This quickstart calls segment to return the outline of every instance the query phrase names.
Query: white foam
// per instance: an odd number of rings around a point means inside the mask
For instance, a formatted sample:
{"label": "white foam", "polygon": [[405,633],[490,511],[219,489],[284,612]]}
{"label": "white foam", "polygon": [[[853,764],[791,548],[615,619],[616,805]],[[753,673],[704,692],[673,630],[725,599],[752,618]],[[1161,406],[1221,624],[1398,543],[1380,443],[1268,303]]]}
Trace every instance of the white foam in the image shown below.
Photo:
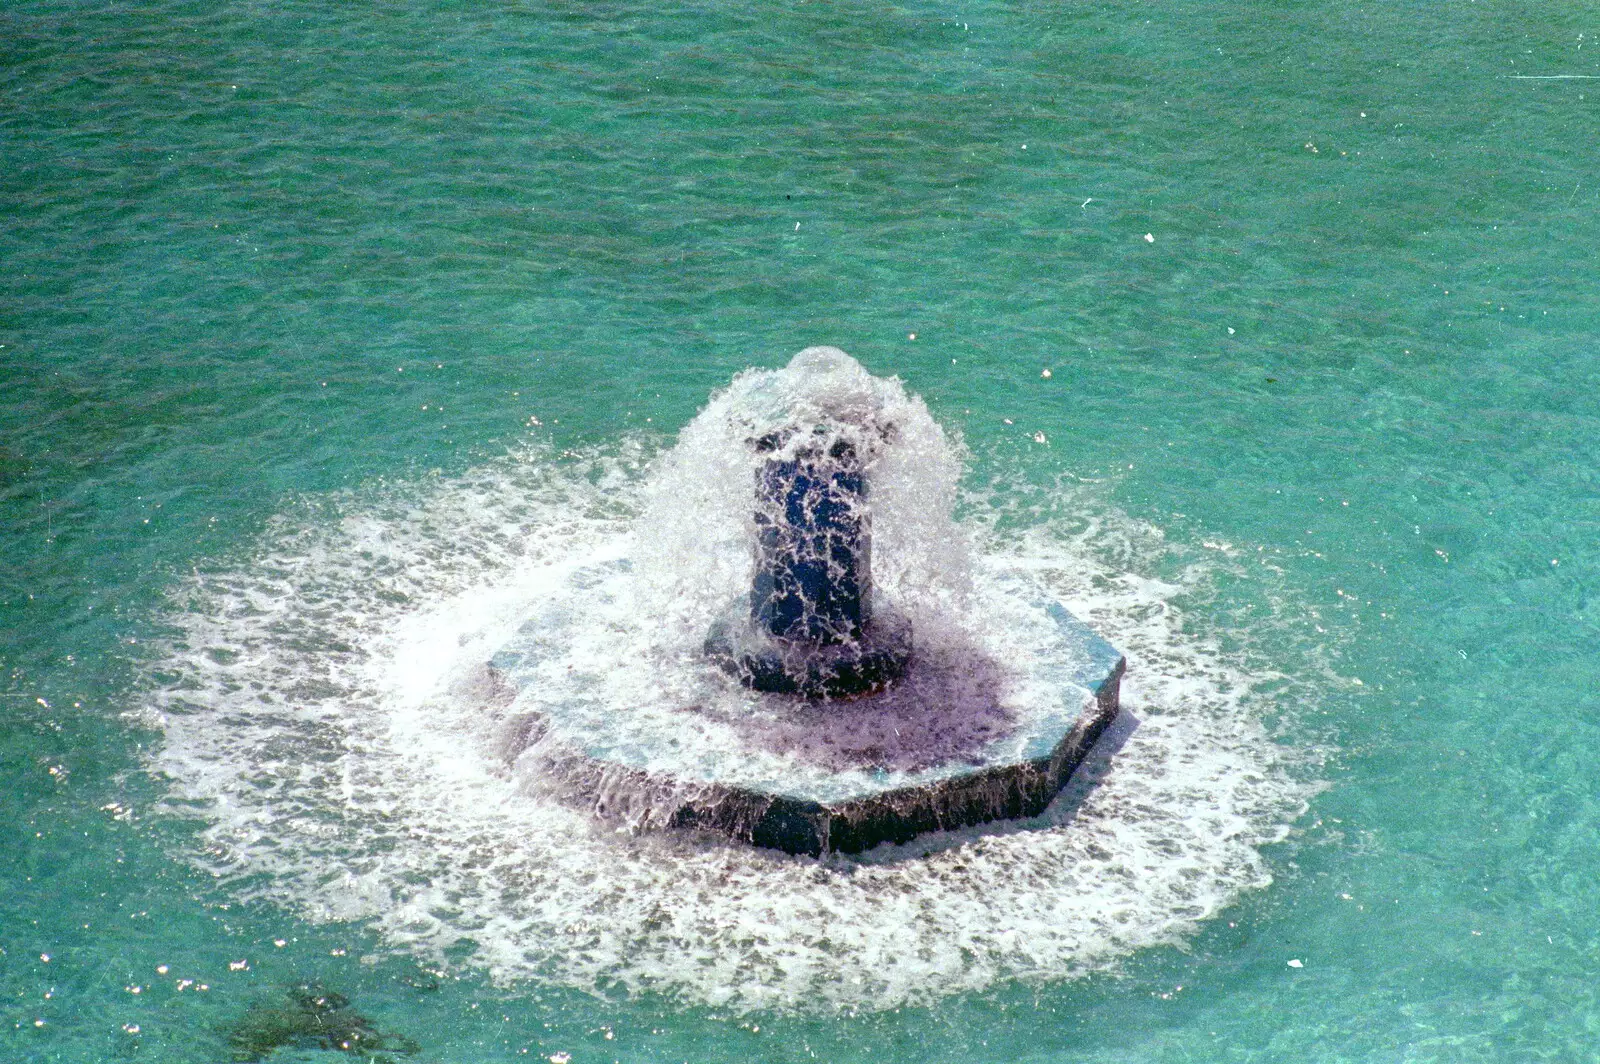
{"label": "white foam", "polygon": [[1311,791],[1294,751],[1271,740],[1259,720],[1285,677],[1228,652],[1178,605],[1211,578],[1202,562],[1169,583],[1142,576],[1169,554],[1157,535],[1097,504],[1098,521],[1043,519],[1019,534],[994,532],[990,506],[962,527],[980,555],[1027,571],[1128,654],[1121,750],[1093,757],[1045,817],[817,862],[694,836],[619,833],[552,800],[507,765],[504,700],[483,688],[481,665],[574,569],[637,551],[629,519],[655,502],[635,446],[610,455],[560,459],[538,451],[493,463],[467,476],[325,499],[277,522],[239,561],[176,588],[170,620],[178,633],[152,671],[151,716],[167,737],[150,764],[170,781],[171,813],[203,817],[205,847],[190,855],[241,896],[282,904],[313,920],[366,920],[395,946],[441,962],[447,951],[504,982],[535,981],[607,991],[658,991],[730,1009],[882,1009],[1015,979],[1057,980],[1109,968],[1136,949],[1180,942],[1220,909],[1271,880],[1260,847],[1284,836]]}
{"label": "white foam", "polygon": [[[900,607],[923,615],[962,608],[969,585],[968,552],[964,529],[951,519],[961,473],[961,446],[943,431],[920,398],[906,392],[899,380],[873,377],[837,348],[820,347],[804,350],[782,371],[747,370],[734,378],[680,434],[678,441],[653,467],[642,497],[648,533],[632,548],[648,613],[665,618],[664,636],[698,644],[712,618],[726,608],[733,592],[750,586],[751,494],[757,456],[749,441],[776,428],[838,418],[866,460],[871,486],[873,568],[876,584],[891,591]],[[865,438],[890,431],[894,442],[882,447]],[[791,439],[790,446],[804,445],[804,436]]]}

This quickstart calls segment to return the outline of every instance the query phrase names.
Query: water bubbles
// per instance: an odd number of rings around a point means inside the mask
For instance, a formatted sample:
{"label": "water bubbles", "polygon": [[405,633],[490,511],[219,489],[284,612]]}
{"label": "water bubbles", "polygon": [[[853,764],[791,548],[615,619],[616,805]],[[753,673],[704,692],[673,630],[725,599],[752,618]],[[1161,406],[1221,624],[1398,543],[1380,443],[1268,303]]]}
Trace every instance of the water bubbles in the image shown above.
{"label": "water bubbles", "polygon": [[[485,661],[531,618],[554,608],[573,571],[634,559],[633,593],[664,610],[660,624],[611,629],[605,616],[568,626],[563,662],[604,682],[620,638],[641,655],[685,648],[748,572],[749,461],[735,407],[783,381],[743,374],[661,454],[628,437],[603,452],[563,457],[537,449],[461,475],[331,496],[284,515],[233,559],[173,589],[170,639],[151,654],[147,718],[166,733],[149,766],[171,786],[170,816],[202,819],[191,859],[242,899],[272,902],[310,921],[362,921],[390,945],[438,965],[469,963],[497,980],[664,993],[726,1010],[883,1009],[1017,980],[1057,980],[1110,969],[1132,950],[1179,941],[1241,893],[1271,881],[1259,847],[1283,837],[1311,790],[1297,778],[1293,751],[1264,733],[1258,700],[1282,697],[1283,675],[1222,649],[1181,606],[1227,559],[1208,554],[1172,583],[1144,577],[1170,549],[1160,536],[1092,498],[1052,498],[1030,522],[1021,497],[971,503],[968,521],[950,518],[960,479],[960,450],[897,381],[864,381],[834,356],[815,356],[838,390],[806,401],[868,403],[901,433],[873,470],[875,559],[897,595],[936,611],[950,593],[985,600],[998,581],[1026,576],[1125,650],[1129,664],[1114,758],[1096,751],[1055,805],[1037,820],[925,837],[910,844],[817,862],[689,834],[623,834],[548,797],[505,756],[518,721],[506,700],[481,682]],[[643,513],[666,515],[647,537],[634,522]]]}

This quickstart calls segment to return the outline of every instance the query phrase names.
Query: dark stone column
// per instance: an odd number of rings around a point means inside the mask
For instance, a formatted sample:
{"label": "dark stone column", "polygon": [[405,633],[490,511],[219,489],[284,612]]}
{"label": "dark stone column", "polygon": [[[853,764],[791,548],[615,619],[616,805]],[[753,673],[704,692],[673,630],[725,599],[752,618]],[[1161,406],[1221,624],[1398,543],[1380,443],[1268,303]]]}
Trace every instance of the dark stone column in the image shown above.
{"label": "dark stone column", "polygon": [[873,610],[870,520],[867,483],[858,448],[830,425],[813,429],[814,442],[793,443],[799,428],[772,433],[752,442],[759,454],[767,455],[755,474],[755,571],[745,610],[737,609],[714,626],[704,648],[713,661],[754,689],[814,697],[844,697],[877,690],[901,676],[911,653],[910,623],[890,609]]}
{"label": "dark stone column", "polygon": [[[751,592],[751,621],[771,636],[829,646],[859,640],[870,617],[870,518],[867,512],[865,478],[854,446],[842,439],[825,448],[802,449],[792,457],[767,459],[757,473],[755,574]],[[756,442],[757,452],[772,453],[784,442],[770,436]]]}

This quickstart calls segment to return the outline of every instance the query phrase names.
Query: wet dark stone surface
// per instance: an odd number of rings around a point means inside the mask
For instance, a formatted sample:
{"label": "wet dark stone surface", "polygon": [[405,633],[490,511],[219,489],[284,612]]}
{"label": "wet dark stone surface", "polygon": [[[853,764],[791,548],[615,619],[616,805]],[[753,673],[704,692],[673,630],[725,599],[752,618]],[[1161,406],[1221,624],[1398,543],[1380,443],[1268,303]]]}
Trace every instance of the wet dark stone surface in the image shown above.
{"label": "wet dark stone surface", "polygon": [[[808,773],[807,780],[752,782],[746,765],[718,763],[681,775],[658,767],[679,759],[674,737],[617,742],[562,717],[562,706],[516,718],[522,735],[540,742],[543,778],[562,797],[598,816],[643,828],[707,829],[750,844],[795,854],[854,853],[888,842],[902,843],[929,832],[1038,815],[1048,806],[1117,714],[1125,662],[1120,652],[1057,604],[1048,609],[1080,659],[1061,671],[1061,707],[1018,721],[999,696],[1001,669],[980,656],[957,655],[942,667],[934,655],[914,662],[908,679],[889,691],[841,702],[794,700],[784,711],[720,721],[733,727],[749,749],[790,755],[822,771]],[[678,712],[708,713],[693,705]]]}

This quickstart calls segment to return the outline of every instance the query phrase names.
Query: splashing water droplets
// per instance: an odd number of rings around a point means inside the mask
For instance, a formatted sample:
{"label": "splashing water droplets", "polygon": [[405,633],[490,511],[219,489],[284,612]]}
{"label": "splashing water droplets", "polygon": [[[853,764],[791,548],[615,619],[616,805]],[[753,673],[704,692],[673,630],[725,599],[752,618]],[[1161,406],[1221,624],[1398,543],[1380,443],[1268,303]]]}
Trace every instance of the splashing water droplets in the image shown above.
{"label": "splashing water droplets", "polygon": [[[919,398],[907,394],[898,380],[875,378],[837,348],[815,347],[799,353],[783,371],[748,370],[736,377],[680,435],[676,446],[660,458],[643,490],[646,534],[634,543],[632,554],[651,615],[673,617],[670,627],[683,640],[695,640],[727,602],[731,590],[750,585],[754,534],[750,490],[759,457],[751,442],[794,425],[830,423],[864,457],[871,482],[873,569],[878,583],[911,600],[947,606],[970,587],[966,538],[951,516],[961,472],[960,447],[949,439]],[[804,433],[792,433],[776,445],[780,457],[816,443]],[[893,433],[893,447],[872,437],[880,428]]]}
{"label": "splashing water droplets", "polygon": [[[1282,836],[1309,796],[1286,751],[1256,722],[1252,690],[1279,680],[1187,631],[1180,600],[1209,576],[1195,567],[1179,586],[1129,573],[1166,548],[1111,511],[1086,524],[1041,518],[1025,533],[996,532],[995,509],[955,522],[961,450],[897,381],[872,378],[840,352],[812,348],[799,373],[747,371],[713,399],[668,452],[650,456],[626,440],[606,453],[560,460],[539,452],[502,460],[459,478],[316,500],[279,521],[235,562],[173,590],[170,638],[150,667],[149,718],[167,737],[150,766],[171,782],[172,815],[204,818],[204,845],[190,855],[240,896],[272,901],[313,920],[366,920],[393,945],[439,962],[463,938],[477,943],[469,961],[497,979],[659,991],[728,1009],[887,1008],[1014,979],[1062,979],[1106,968],[1133,949],[1178,941],[1240,893],[1270,881],[1257,848]],[[1048,812],[1032,821],[947,833],[818,862],[690,834],[633,834],[553,800],[534,765],[542,738],[520,699],[485,663],[520,630],[548,643],[539,682],[618,708],[652,702],[669,721],[674,697],[699,697],[687,677],[706,627],[750,576],[752,448],[766,410],[809,405],[847,423],[893,424],[898,439],[871,458],[874,579],[919,620],[918,645],[963,635],[1028,654],[1028,618],[1007,613],[994,589],[1023,579],[1044,588],[1117,642],[1130,660],[1114,757],[1096,751]],[[979,611],[990,633],[957,633],[925,619],[951,615],[955,603]],[[829,752],[790,749],[775,755],[775,770],[825,761]],[[715,726],[679,714],[685,744]]]}

